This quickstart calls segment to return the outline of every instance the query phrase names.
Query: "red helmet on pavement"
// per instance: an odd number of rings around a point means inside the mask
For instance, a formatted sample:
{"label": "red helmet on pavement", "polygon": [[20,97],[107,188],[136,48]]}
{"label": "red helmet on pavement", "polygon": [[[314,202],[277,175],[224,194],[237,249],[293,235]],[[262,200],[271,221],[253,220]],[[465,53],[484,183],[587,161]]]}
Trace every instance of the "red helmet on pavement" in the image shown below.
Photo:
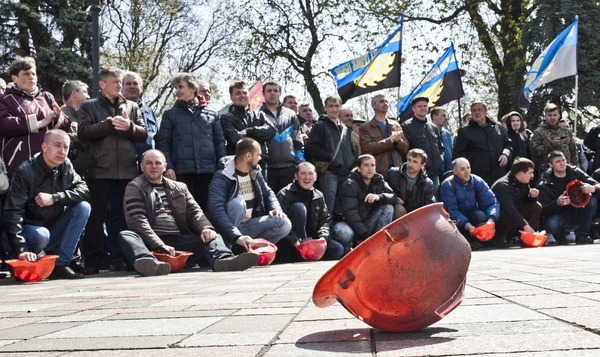
{"label": "red helmet on pavement", "polygon": [[176,251],[174,257],[168,254],[156,252],[151,252],[159,261],[168,263],[170,266],[170,273],[174,273],[179,271],[184,268],[188,258],[194,254],[192,252],[182,251]]}
{"label": "red helmet on pavement", "polygon": [[530,233],[520,230],[521,236],[521,240],[525,246],[529,247],[533,247],[533,248],[542,246],[546,241],[547,237],[547,236],[544,231],[535,233]]}
{"label": "red helmet on pavement", "polygon": [[262,266],[271,264],[274,260],[276,255],[277,249],[278,249],[276,245],[262,238],[258,238],[253,240],[253,242],[249,248],[247,252],[253,253],[259,255],[259,260],[257,265]]}
{"label": "red helmet on pavement", "polygon": [[52,272],[55,266],[55,262],[59,256],[57,255],[46,255],[36,262],[30,262],[18,259],[6,260],[5,263],[12,266],[14,271],[14,276],[19,279],[26,282],[37,282],[46,279]]}
{"label": "red helmet on pavement", "polygon": [[323,256],[327,247],[327,243],[325,239],[309,239],[302,242],[297,248],[303,258],[309,261],[316,261],[320,260]]}

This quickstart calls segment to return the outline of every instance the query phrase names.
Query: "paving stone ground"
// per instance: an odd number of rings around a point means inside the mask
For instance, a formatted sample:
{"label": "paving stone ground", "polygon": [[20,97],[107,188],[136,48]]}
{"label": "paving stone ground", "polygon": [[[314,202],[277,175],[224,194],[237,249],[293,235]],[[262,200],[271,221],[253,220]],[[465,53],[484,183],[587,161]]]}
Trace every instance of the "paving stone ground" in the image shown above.
{"label": "paving stone ground", "polygon": [[353,317],[339,304],[322,310],[311,302],[312,289],[318,278],[335,262],[318,262],[256,267],[244,272],[214,273],[199,268],[167,276],[142,278],[133,274],[108,273],[78,281],[50,281],[28,284],[0,281],[0,356],[65,356],[72,357],[95,356],[212,356],[381,356],[457,356],[522,357],[600,357],[600,243],[590,246],[575,246],[474,252],[468,276],[465,302],[443,320],[418,332],[403,334],[386,333],[372,328]]}

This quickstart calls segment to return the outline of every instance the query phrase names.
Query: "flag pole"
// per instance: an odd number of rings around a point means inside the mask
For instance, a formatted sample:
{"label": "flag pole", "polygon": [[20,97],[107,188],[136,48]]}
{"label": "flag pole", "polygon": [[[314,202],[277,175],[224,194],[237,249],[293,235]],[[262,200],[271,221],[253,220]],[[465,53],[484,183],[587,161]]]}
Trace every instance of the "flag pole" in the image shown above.
{"label": "flag pole", "polygon": [[577,136],[577,126],[578,106],[578,74],[576,74],[575,77],[575,109],[574,126],[574,130],[573,128],[575,139]]}
{"label": "flag pole", "polygon": [[[399,64],[399,71],[398,69],[399,83],[397,93],[397,99],[399,103],[401,99],[400,96],[401,79],[402,59],[403,49],[402,51],[403,43],[403,38],[404,26],[403,22],[404,18],[404,14],[402,13],[401,12],[400,25],[402,26],[400,38],[400,50],[399,57],[400,55]],[[399,122],[401,113],[397,113],[397,116],[396,118]]]}

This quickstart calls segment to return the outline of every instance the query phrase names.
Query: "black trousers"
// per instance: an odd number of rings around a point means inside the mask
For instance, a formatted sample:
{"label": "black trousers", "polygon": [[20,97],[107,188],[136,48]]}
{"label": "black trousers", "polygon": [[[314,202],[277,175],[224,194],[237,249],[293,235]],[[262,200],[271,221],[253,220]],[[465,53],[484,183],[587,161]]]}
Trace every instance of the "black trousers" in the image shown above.
{"label": "black trousers", "polygon": [[273,191],[276,194],[283,188],[292,182],[297,171],[296,165],[284,168],[267,168],[267,184]]}
{"label": "black trousers", "polygon": [[[118,243],[118,234],[122,231],[127,229],[123,208],[123,200],[125,189],[130,180],[94,179],[89,179],[87,182],[91,195],[90,201],[91,207],[91,213],[86,226],[82,247],[82,252],[85,257],[85,262],[86,266],[98,267],[109,259],[114,260],[122,259],[123,255]],[[108,240],[103,227],[105,221],[108,235]],[[110,202],[110,212],[107,213],[107,207]]]}
{"label": "black trousers", "polygon": [[208,192],[208,187],[213,177],[213,174],[176,174],[177,180],[187,185],[188,189],[195,200],[199,204],[203,211],[207,210]]}

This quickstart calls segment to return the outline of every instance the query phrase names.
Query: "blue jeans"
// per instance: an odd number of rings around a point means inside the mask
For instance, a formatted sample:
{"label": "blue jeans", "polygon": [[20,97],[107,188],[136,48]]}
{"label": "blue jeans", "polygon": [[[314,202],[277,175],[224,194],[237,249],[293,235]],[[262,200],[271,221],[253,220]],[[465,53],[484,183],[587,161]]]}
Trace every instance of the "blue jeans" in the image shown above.
{"label": "blue jeans", "polygon": [[322,193],[324,194],[326,204],[328,212],[332,213],[334,211],[337,195],[338,187],[346,180],[346,176],[339,176],[328,171],[325,175],[321,177],[321,182],[320,184]]}
{"label": "blue jeans", "polygon": [[439,186],[439,176],[435,174],[428,174],[428,176],[433,182],[433,192],[436,194]]}
{"label": "blue jeans", "polygon": [[[290,208],[287,213],[292,225],[292,230],[301,241],[307,239],[306,227],[307,221],[307,209],[305,205],[299,201],[290,206]],[[313,239],[323,238],[327,238],[327,247],[324,256],[325,259],[338,260],[344,256],[344,247],[338,242],[328,237],[318,237],[312,236]],[[319,222],[314,222],[315,226]]]}
{"label": "blue jeans", "polygon": [[[280,240],[288,235],[292,227],[291,221],[287,218],[272,217],[267,215],[253,218],[246,222],[242,222],[242,218],[246,215],[246,202],[238,198],[233,198],[227,205],[227,214],[234,225],[234,226],[238,228],[242,235],[247,235],[253,238],[263,238],[275,244]],[[236,242],[225,242],[228,247],[231,247]]]}
{"label": "blue jeans", "polygon": [[570,231],[575,231],[577,235],[588,235],[590,234],[592,218],[596,211],[597,203],[597,198],[592,194],[589,204],[584,207],[579,209],[569,209],[558,214],[548,217],[545,221],[545,227],[547,232],[552,235],[558,240],[564,240],[566,234]]}
{"label": "blue jeans", "polygon": [[[367,229],[368,235],[370,236],[377,232],[387,225],[391,223],[393,218],[394,208],[392,205],[383,205],[376,210],[372,211],[367,218],[364,223]],[[349,225],[345,222],[338,222],[333,225],[333,231],[334,239],[344,247],[344,255],[349,252],[355,237],[355,233]]]}
{"label": "blue jeans", "polygon": [[23,225],[23,233],[27,243],[27,247],[29,251],[37,253],[43,250],[60,255],[56,262],[56,266],[65,266],[69,264],[72,259],[75,249],[87,222],[92,208],[88,202],[82,201],[68,208],[49,229],[45,227],[32,225]]}
{"label": "blue jeans", "polygon": [[[488,216],[487,215],[484,211],[480,210],[474,210],[468,217],[469,223],[476,227],[481,224],[486,222],[488,220]],[[477,239],[471,235],[466,229],[461,229],[459,230],[462,234],[468,241],[473,241]]]}

